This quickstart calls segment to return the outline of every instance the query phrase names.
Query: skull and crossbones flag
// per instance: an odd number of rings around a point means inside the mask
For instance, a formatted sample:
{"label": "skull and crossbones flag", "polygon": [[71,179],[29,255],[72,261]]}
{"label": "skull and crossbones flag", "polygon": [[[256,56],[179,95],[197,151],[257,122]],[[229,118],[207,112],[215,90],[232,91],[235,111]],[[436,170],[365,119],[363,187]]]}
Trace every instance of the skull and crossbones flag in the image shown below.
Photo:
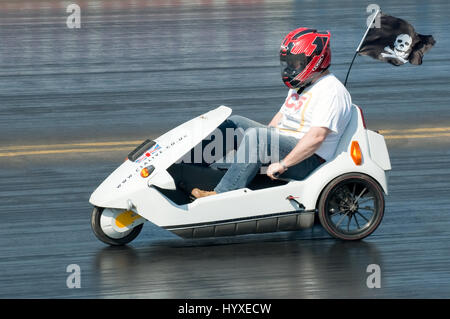
{"label": "skull and crossbones flag", "polygon": [[422,64],[423,55],[435,44],[434,38],[430,35],[423,35],[416,33],[412,25],[404,20],[391,16],[380,13],[379,24],[370,28],[357,54],[366,55],[371,57],[397,66],[402,65],[408,62],[412,64],[418,65]]}

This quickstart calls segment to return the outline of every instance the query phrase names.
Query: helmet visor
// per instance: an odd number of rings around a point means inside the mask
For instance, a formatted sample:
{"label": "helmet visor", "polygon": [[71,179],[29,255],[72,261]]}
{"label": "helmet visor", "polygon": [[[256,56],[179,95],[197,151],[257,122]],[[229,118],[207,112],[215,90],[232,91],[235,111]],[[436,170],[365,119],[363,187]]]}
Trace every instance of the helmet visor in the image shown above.
{"label": "helmet visor", "polygon": [[305,55],[306,54],[300,54],[292,55],[294,54],[289,54],[287,55],[281,55],[280,58],[280,62],[282,70],[285,70],[296,71],[297,74],[301,73],[306,67],[310,61],[309,60]]}
{"label": "helmet visor", "polygon": [[301,87],[304,83],[300,80],[295,78],[300,74],[301,74],[309,63],[310,59],[305,56],[305,54],[292,55],[280,55],[281,74],[282,80],[288,87]]}

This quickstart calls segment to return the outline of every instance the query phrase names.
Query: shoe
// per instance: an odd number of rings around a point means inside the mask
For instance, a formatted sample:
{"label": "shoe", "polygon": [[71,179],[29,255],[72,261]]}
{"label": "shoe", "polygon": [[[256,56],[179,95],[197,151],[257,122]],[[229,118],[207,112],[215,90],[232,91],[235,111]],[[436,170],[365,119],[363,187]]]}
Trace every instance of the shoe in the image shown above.
{"label": "shoe", "polygon": [[213,195],[218,194],[214,191],[207,191],[201,190],[197,188],[195,188],[191,191],[192,197],[193,195],[196,199]]}

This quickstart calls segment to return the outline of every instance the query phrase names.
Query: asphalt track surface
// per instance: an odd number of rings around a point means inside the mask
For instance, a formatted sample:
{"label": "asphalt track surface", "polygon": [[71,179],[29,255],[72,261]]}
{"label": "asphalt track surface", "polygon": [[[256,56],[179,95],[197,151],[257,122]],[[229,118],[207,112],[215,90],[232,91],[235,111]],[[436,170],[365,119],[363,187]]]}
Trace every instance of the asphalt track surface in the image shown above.
{"label": "asphalt track surface", "polygon": [[[358,1],[143,1],[78,1],[82,10],[81,29],[68,29],[66,23],[68,2],[20,1],[0,1],[0,227],[0,298],[399,298],[448,298],[450,294],[450,117],[449,101],[450,67],[448,61],[449,1],[377,1],[383,11],[411,22],[420,34],[434,34],[437,44],[425,57],[423,66],[405,65],[397,68],[363,57],[357,57],[348,85],[354,102],[363,108],[369,128],[381,130],[387,139],[392,165],[384,220],[376,232],[363,241],[346,243],[332,239],[319,227],[299,232],[255,235],[219,239],[185,240],[147,223],[140,236],[126,248],[110,248],[98,241],[90,229],[90,194],[140,141],[157,135],[193,117],[222,104],[232,107],[234,112],[267,123],[283,101],[286,91],[280,80],[277,53],[283,35],[299,25],[311,26],[332,31],[333,71],[342,80],[365,27],[366,5]],[[81,289],[68,289],[66,266],[77,263],[81,270]],[[366,284],[369,264],[378,264],[381,270],[381,288],[369,289]]]}

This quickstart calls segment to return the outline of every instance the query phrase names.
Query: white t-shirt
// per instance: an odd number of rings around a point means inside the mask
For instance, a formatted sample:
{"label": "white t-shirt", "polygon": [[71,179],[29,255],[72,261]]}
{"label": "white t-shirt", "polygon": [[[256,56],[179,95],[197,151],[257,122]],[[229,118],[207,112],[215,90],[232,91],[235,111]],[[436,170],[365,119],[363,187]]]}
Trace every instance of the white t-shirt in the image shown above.
{"label": "white t-shirt", "polygon": [[301,139],[312,127],[325,127],[331,130],[327,137],[315,153],[327,161],[332,159],[336,150],[339,141],[351,117],[351,97],[349,93],[342,83],[332,74],[328,74],[306,89],[299,95],[296,89],[290,89],[287,97],[280,110],[282,117],[277,126],[281,133]]}

